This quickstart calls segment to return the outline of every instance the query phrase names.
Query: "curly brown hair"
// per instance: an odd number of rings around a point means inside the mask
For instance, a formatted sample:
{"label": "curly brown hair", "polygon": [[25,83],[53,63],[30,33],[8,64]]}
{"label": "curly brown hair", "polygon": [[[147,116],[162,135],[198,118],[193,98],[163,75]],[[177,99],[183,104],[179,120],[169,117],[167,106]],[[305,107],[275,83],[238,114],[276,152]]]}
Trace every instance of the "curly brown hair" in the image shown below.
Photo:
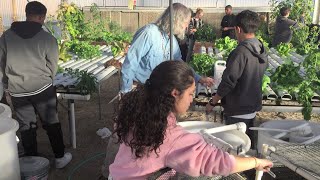
{"label": "curly brown hair", "polygon": [[175,88],[181,94],[194,83],[194,75],[193,71],[186,63],[179,61],[167,61],[163,62],[155,68],[149,78],[144,85],[138,85],[137,88],[123,96],[120,102],[120,108],[115,119],[115,129],[114,133],[118,136],[118,143],[123,143],[126,145],[131,147],[131,151],[135,154],[136,158],[140,158],[148,154],[153,151],[158,155],[160,145],[162,145],[165,138],[165,134],[167,127],[167,117],[169,113],[175,111],[175,98],[170,94]]}

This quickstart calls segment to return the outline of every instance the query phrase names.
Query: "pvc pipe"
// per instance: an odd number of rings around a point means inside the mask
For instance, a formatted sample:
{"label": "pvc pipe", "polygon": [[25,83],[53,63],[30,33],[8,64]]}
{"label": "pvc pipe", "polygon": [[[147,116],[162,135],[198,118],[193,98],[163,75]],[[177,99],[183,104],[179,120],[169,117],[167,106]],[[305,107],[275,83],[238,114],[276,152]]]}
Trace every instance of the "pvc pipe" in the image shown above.
{"label": "pvc pipe", "polygon": [[[217,147],[217,148],[222,150],[226,152],[231,152],[231,150],[234,150],[233,146],[230,144],[226,142],[221,139],[214,136],[208,133],[201,131],[200,130],[200,134],[202,134],[202,135],[208,144],[211,144]],[[237,151],[236,153],[233,155],[237,155]],[[232,151],[233,153],[236,151]]]}
{"label": "pvc pipe", "polygon": [[301,143],[302,144],[303,144],[307,145],[315,142],[316,141],[320,140],[320,135],[314,137],[313,138]]}
{"label": "pvc pipe", "polygon": [[306,170],[300,169],[302,168],[293,164],[289,161],[272,151],[271,151],[269,147],[267,154],[271,157],[277,160],[284,165],[293,171],[300,175],[309,180],[319,180],[313,176],[305,171]]}
{"label": "pvc pipe", "polygon": [[[106,77],[109,76],[109,77],[116,72],[117,72],[117,69],[113,66],[111,66],[102,71],[100,73],[95,75],[97,79],[98,83],[99,82]],[[123,62],[125,58],[124,57],[120,59],[119,58],[120,63],[124,63]]]}
{"label": "pvc pipe", "polygon": [[248,129],[253,130],[266,131],[270,131],[285,132],[291,132],[291,131],[283,129],[276,129],[270,128],[256,127],[251,127]]}
{"label": "pvc pipe", "polygon": [[[298,126],[296,126],[294,127],[289,129],[289,132],[295,131],[299,129],[307,126],[308,125],[310,124],[306,122]],[[281,133],[273,136],[273,138],[274,138],[278,139],[288,134],[288,132],[283,132]]]}
{"label": "pvc pipe", "polygon": [[283,90],[278,90],[277,93],[279,98],[283,100],[288,101],[292,100],[292,97],[287,91]]}
{"label": "pvc pipe", "polygon": [[312,22],[314,24],[319,24],[319,12],[320,4],[319,6],[320,1],[318,0],[314,0],[314,8]]}
{"label": "pvc pipe", "polygon": [[60,68],[65,68],[66,66],[71,64],[75,62],[77,60],[74,59],[72,59],[58,66],[62,67]]}
{"label": "pvc pipe", "polygon": [[232,130],[241,130],[244,134],[246,131],[246,124],[242,122],[238,122],[240,123],[237,123],[229,125],[223,126],[207,129],[202,130],[199,132],[203,133],[212,134],[225,131]]}
{"label": "pvc pipe", "polygon": [[[298,113],[302,111],[303,107],[295,106],[262,106],[262,110],[260,111],[267,112],[293,112]],[[320,107],[313,107],[312,109],[312,113],[315,113],[320,114]]]}
{"label": "pvc pipe", "polygon": [[86,72],[91,72],[95,70],[96,68],[101,67],[102,67],[101,64],[103,64],[108,61],[112,59],[114,57],[110,56],[108,58],[101,60],[103,61],[99,61],[99,62],[94,64],[89,67],[86,67],[84,70],[88,71]]}
{"label": "pvc pipe", "polygon": [[75,94],[69,94],[61,93],[57,93],[58,100],[59,99],[69,99],[78,100],[82,100],[86,101],[90,100],[90,94],[85,95]]}
{"label": "pvc pipe", "polygon": [[110,56],[104,55],[106,56],[103,56],[100,58],[96,60],[82,66],[78,68],[80,72],[81,71],[87,69],[91,66],[96,65],[96,67],[103,65],[104,65],[104,63],[112,59],[114,57]]}
{"label": "pvc pipe", "polygon": [[269,85],[266,86],[266,92],[265,90],[264,95],[268,98],[266,99],[272,100],[276,100],[278,97],[275,92],[271,89]]}

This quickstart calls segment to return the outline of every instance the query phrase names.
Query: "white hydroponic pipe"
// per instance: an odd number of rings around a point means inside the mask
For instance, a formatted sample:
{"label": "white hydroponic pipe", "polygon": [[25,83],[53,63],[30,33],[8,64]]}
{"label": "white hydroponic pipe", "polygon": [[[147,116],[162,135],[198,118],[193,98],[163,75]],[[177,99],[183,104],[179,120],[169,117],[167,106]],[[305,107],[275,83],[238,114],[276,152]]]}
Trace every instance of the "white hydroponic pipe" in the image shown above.
{"label": "white hydroponic pipe", "polygon": [[312,23],[315,24],[319,24],[319,20],[320,6],[320,1],[318,0],[314,0],[314,7],[313,16]]}
{"label": "white hydroponic pipe", "polygon": [[[260,111],[265,112],[291,112],[298,113],[302,111],[303,107],[293,106],[262,106],[262,110]],[[312,113],[315,113],[320,114],[320,107],[313,107],[312,109]]]}
{"label": "white hydroponic pipe", "polygon": [[64,68],[69,65],[75,62],[77,60],[74,59],[72,59],[68,61],[64,63],[63,63],[60,65],[58,65],[62,68]]}
{"label": "white hydroponic pipe", "polygon": [[287,91],[283,90],[277,90],[276,92],[279,98],[283,100],[288,101],[292,100],[292,97]]}
{"label": "white hydroponic pipe", "polygon": [[266,91],[264,92],[264,96],[268,97],[267,98],[267,99],[272,100],[274,100],[278,98],[278,97],[275,92],[271,89],[269,85],[266,86]]}
{"label": "white hydroponic pipe", "polygon": [[[111,66],[105,69],[99,73],[95,75],[97,79],[98,82],[105,78],[106,77],[111,73],[115,71],[117,69],[113,66]],[[125,58],[124,57],[119,60],[122,64]]]}
{"label": "white hydroponic pipe", "polygon": [[212,134],[216,133],[221,132],[232,130],[241,130],[244,134],[246,131],[246,124],[242,122],[239,122],[239,123],[223,126],[207,129],[202,130],[199,132],[203,133]]}
{"label": "white hydroponic pipe", "polygon": [[269,156],[275,159],[293,171],[305,178],[309,180],[318,180],[318,178],[315,178],[315,177],[308,173],[300,167],[293,164],[292,163],[281,156],[275,153],[277,152],[274,151],[270,149],[272,148],[269,148],[267,154]]}
{"label": "white hydroponic pipe", "polygon": [[75,94],[69,94],[61,93],[57,93],[58,100],[59,99],[65,99],[80,100],[86,100],[86,101],[90,100],[90,94],[85,95]]}
{"label": "white hydroponic pipe", "polygon": [[102,66],[104,65],[104,63],[112,59],[114,57],[106,55],[96,60],[89,63],[78,68],[80,72],[81,71],[87,69],[91,66],[93,66],[95,63],[95,67]]}

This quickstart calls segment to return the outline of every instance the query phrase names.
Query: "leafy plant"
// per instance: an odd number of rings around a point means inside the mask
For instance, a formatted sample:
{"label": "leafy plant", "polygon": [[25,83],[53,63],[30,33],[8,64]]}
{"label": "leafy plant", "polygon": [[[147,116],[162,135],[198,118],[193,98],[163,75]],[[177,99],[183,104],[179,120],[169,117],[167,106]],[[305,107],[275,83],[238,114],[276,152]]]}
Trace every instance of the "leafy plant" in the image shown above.
{"label": "leafy plant", "polygon": [[62,67],[58,66],[57,73],[63,73],[64,71],[64,69]]}
{"label": "leafy plant", "polygon": [[277,45],[276,49],[277,51],[281,57],[288,57],[290,52],[293,51],[293,47],[291,43],[279,43],[281,44]]}
{"label": "leafy plant", "polygon": [[202,27],[198,28],[196,32],[195,31],[195,36],[196,40],[200,41],[209,42],[213,42],[216,37],[213,26],[209,24],[204,24]]}
{"label": "leafy plant", "polygon": [[310,24],[312,22],[312,18],[311,15],[313,12],[314,5],[313,4],[313,0],[270,0],[271,10],[271,18],[275,18],[279,16],[280,14],[280,9],[283,7],[287,7],[291,8],[290,17],[288,17],[298,22],[303,15],[306,24]]}
{"label": "leafy plant", "polygon": [[299,85],[303,80],[303,78],[299,75],[300,65],[297,66],[296,67],[292,61],[286,61],[286,63],[282,64],[283,65],[277,67],[275,71],[270,77],[271,81],[276,84],[278,90],[279,89],[284,89],[289,91],[290,92],[296,92]]}
{"label": "leafy plant", "polygon": [[69,54],[69,51],[70,47],[68,42],[64,41],[60,41],[59,45],[58,43],[59,51],[59,60],[63,61],[64,62],[65,62],[71,59],[72,57],[73,56]]}
{"label": "leafy plant", "polygon": [[72,52],[73,52],[81,59],[91,59],[98,56],[101,56],[101,51],[99,50],[99,46],[95,45],[91,45],[89,42],[85,41],[76,41],[78,40],[71,42],[71,48]]}
{"label": "leafy plant", "polygon": [[207,54],[194,54],[193,57],[192,61],[189,62],[189,63],[194,70],[198,73],[205,76],[212,76],[213,74],[213,66],[216,60],[216,59],[212,57]]}
{"label": "leafy plant", "polygon": [[80,94],[84,95],[91,94],[97,91],[97,85],[98,83],[96,77],[91,73],[86,72],[88,71],[79,71],[78,69],[74,70],[70,69],[72,68],[68,68],[66,69],[65,69],[67,73],[71,75],[73,77],[78,78],[78,82],[76,85],[76,89],[79,90]]}
{"label": "leafy plant", "polygon": [[318,36],[320,32],[320,29],[316,26],[310,28],[307,26],[302,26],[298,29],[294,28],[292,28],[293,32],[293,37],[291,42],[296,48],[297,53],[304,55],[308,54],[312,51],[318,49],[319,45],[319,43],[317,40]]}
{"label": "leafy plant", "polygon": [[59,7],[57,19],[62,23],[62,27],[61,27],[65,37],[62,39],[67,39],[68,35],[70,35],[72,39],[76,39],[80,37],[80,36],[83,32],[82,30],[85,25],[84,20],[84,15],[83,11],[79,8],[73,3],[69,4],[64,2],[65,3],[60,4]]}
{"label": "leafy plant", "polygon": [[266,90],[267,85],[271,83],[270,77],[266,75],[263,76],[262,85],[262,92],[265,92]]}
{"label": "leafy plant", "polygon": [[215,47],[219,49],[220,52],[224,51],[224,57],[228,57],[232,50],[233,50],[237,47],[238,43],[236,40],[229,38],[231,37],[226,36],[225,38],[221,38],[216,40],[215,45]]}

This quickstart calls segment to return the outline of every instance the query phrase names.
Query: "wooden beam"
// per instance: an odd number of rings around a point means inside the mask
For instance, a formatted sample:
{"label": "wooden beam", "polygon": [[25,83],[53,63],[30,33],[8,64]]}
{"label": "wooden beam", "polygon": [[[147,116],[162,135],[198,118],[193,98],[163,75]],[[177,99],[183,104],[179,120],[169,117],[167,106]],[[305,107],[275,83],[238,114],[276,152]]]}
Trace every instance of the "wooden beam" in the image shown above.
{"label": "wooden beam", "polygon": [[13,16],[12,19],[13,22],[17,21],[17,11],[16,0],[12,0],[12,12]]}

